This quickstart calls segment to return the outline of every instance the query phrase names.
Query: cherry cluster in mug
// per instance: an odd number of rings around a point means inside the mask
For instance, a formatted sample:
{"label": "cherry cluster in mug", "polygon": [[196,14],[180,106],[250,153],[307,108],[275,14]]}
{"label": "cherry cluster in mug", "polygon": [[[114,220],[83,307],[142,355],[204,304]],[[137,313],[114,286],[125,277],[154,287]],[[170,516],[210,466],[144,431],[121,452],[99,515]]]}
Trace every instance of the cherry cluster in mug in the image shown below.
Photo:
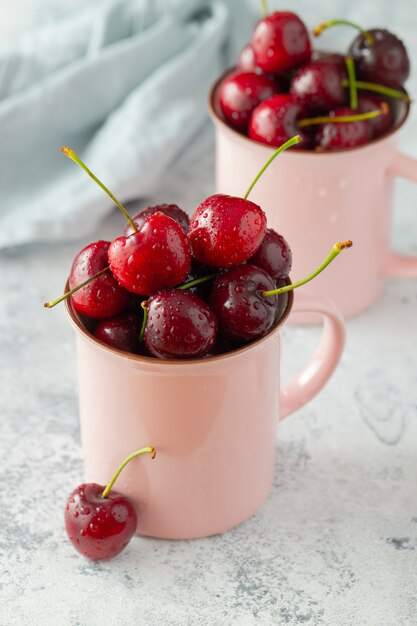
{"label": "cherry cluster in mug", "polygon": [[[124,234],[111,241],[93,241],[76,254],[70,272],[68,292],[44,306],[50,308],[70,297],[73,307],[98,341],[114,349],[126,351],[145,358],[176,359],[204,358],[230,351],[265,335],[279,322],[287,306],[287,292],[315,278],[343,250],[353,245],[350,241],[335,244],[324,262],[307,277],[293,284],[289,280],[292,258],[290,247],[282,235],[267,227],[266,215],[261,207],[247,199],[253,187],[266,169],[280,152],[299,143],[302,138],[294,136],[274,152],[253,180],[243,198],[220,194],[211,195],[197,207],[191,218],[175,204],[165,204],[146,208],[132,218],[121,203],[69,147],[61,150],[79,165],[111,197],[128,221]],[[106,486],[95,483],[83,483],[71,492],[65,505],[65,525],[68,538],[76,550],[89,559],[98,560],[111,558],[123,551],[136,531],[137,515],[133,502],[112,488],[123,468],[136,457],[148,453],[155,457],[156,451],[153,446],[147,446],[131,453],[122,463]]]}
{"label": "cherry cluster in mug", "polygon": [[59,298],[44,305],[50,308],[67,297],[71,298],[73,307],[96,338],[114,348],[145,356],[166,359],[204,358],[228,352],[262,337],[278,324],[287,307],[287,293],[313,279],[344,249],[353,245],[350,241],[335,244],[322,264],[308,276],[292,284],[289,279],[292,260],[290,246],[282,235],[267,227],[267,218],[262,208],[247,198],[263,172],[280,152],[299,144],[301,137],[295,136],[277,149],[257,175],[243,198],[220,194],[211,195],[198,206],[189,220],[188,215],[175,204],[165,204],[147,208],[132,218],[125,208],[70,148],[64,147],[62,151],[84,169],[110,196],[124,214],[128,222],[123,234],[112,241],[94,241],[78,252],[74,259],[69,276],[69,291]]}
{"label": "cherry cluster in mug", "polygon": [[240,53],[236,69],[222,80],[217,93],[219,106],[226,121],[230,126],[255,141],[277,147],[297,133],[304,139],[301,147],[319,151],[338,150],[362,145],[385,134],[394,126],[396,119],[394,103],[409,103],[410,99],[404,89],[404,83],[410,74],[410,63],[406,48],[400,39],[386,29],[376,28],[365,30],[348,20],[332,20],[318,25],[313,32],[316,37],[328,28],[343,25],[355,28],[359,33],[352,42],[346,54],[314,52],[308,31],[302,20],[295,13],[279,11],[269,14],[264,2],[264,16],[254,28],[251,40]]}

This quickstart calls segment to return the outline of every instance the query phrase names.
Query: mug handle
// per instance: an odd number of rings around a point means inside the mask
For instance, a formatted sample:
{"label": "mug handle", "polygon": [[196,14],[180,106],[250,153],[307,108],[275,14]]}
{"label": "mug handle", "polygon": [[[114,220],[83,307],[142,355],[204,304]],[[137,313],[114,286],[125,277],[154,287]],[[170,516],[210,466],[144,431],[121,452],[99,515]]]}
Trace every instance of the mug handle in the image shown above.
{"label": "mug handle", "polygon": [[[404,255],[391,251],[388,256],[387,264],[385,270],[387,276],[392,277],[417,277],[417,257]],[[401,177],[417,183],[417,161],[416,159],[398,152],[397,152],[393,160],[388,169],[388,175],[397,177]]]}
{"label": "mug handle", "polygon": [[312,399],[323,387],[333,373],[341,357],[345,341],[345,327],[342,315],[332,302],[323,298],[296,293],[292,313],[320,313],[324,319],[324,327],[320,342],[310,361],[300,374],[291,381],[280,391],[280,419],[284,418],[300,408]]}

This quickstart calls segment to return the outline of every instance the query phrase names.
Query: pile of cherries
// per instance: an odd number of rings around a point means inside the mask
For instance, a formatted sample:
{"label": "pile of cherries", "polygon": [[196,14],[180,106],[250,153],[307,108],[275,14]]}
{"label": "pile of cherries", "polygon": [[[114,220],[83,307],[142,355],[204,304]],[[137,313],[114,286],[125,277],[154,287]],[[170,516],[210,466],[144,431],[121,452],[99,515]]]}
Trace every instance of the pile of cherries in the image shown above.
{"label": "pile of cherries", "polygon": [[405,46],[395,35],[384,29],[372,29],[365,31],[355,24],[344,20],[334,20],[318,25],[313,32],[317,36],[327,28],[338,25],[348,25],[361,31],[350,46],[347,55],[314,52],[306,26],[296,14],[289,12],[275,12],[263,17],[254,28],[251,41],[240,53],[236,70],[226,76],[220,84],[217,94],[220,107],[226,121],[230,126],[253,140],[277,147],[297,133],[304,139],[299,147],[320,151],[334,150],[362,145],[386,133],[395,124],[394,101],[410,102],[403,86],[410,73],[410,63]]}
{"label": "pile of cherries", "polygon": [[277,150],[254,180],[244,198],[218,194],[209,197],[198,206],[191,218],[175,204],[167,204],[149,207],[131,219],[124,207],[95,176],[70,148],[62,148],[66,155],[80,165],[113,199],[128,219],[128,224],[123,235],[110,242],[101,240],[89,244],[76,255],[69,275],[69,291],[56,300],[45,305],[50,308],[67,297],[71,297],[73,307],[81,317],[86,327],[98,339],[114,348],[137,354],[166,359],[185,359],[206,357],[229,351],[267,334],[281,318],[287,306],[288,291],[312,279],[347,245],[337,243],[323,265],[312,275],[292,286],[288,278],[292,262],[291,251],[283,236],[268,228],[265,214],[261,207],[247,199],[252,187],[273,158],[285,149],[299,143],[301,137],[295,136]]}

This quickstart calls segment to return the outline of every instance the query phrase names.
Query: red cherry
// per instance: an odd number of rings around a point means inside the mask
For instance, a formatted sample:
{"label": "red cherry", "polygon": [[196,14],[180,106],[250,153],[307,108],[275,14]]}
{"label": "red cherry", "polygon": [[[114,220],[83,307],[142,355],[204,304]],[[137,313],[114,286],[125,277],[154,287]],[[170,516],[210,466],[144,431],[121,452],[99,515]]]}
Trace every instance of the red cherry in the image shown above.
{"label": "red cherry", "polygon": [[[372,29],[358,35],[352,43],[349,49],[349,53],[355,60],[356,70],[358,78],[363,80],[372,82],[391,87],[395,87],[402,86],[409,76],[410,72],[410,63],[406,48],[401,40],[397,38],[394,34],[384,29]],[[369,40],[370,35],[372,39],[372,44]]]}
{"label": "red cherry", "polygon": [[79,486],[71,494],[68,499],[65,512],[65,525],[68,536],[75,549],[88,558],[94,560],[100,560],[114,557],[124,549],[136,531],[137,519],[135,509],[128,499],[116,492],[110,491],[109,497],[103,498],[102,493],[106,487],[93,483],[88,483]]}
{"label": "red cherry", "polygon": [[144,337],[147,348],[154,356],[162,358],[181,359],[201,357],[208,352],[215,342],[217,333],[217,321],[215,315],[203,300],[197,296],[178,289],[159,291],[148,300],[148,317]]}
{"label": "red cherry", "polygon": [[[130,300],[130,294],[119,285],[113,274],[109,271],[98,276],[87,285],[83,287],[71,296],[74,308],[81,314],[93,318],[104,318],[111,317],[120,313],[127,308]],[[108,253],[110,242],[101,240],[88,245],[77,254],[72,265],[69,278],[69,287],[72,289],[109,265],[108,258]]]}
{"label": "red cherry", "polygon": [[111,243],[108,255],[111,269],[120,284],[133,293],[144,295],[151,294],[159,289],[180,284],[186,277],[190,269],[191,255],[187,236],[177,222],[160,212],[158,212],[146,219],[142,229],[128,237],[122,236],[116,239]]}
{"label": "red cherry", "polygon": [[190,221],[189,237],[193,254],[197,260],[207,265],[222,268],[230,267],[244,262],[254,253],[261,243],[266,231],[266,216],[260,207],[251,201],[236,197],[220,194],[216,194],[206,199],[195,211]]}
{"label": "red cherry", "polygon": [[[389,108],[386,114],[368,120],[373,133],[373,137],[378,137],[386,133],[394,124],[394,120],[391,108]],[[386,101],[375,94],[363,93],[365,94],[358,94],[358,109],[361,113],[365,113],[381,109],[381,105]]]}
{"label": "red cherry", "polygon": [[96,338],[114,348],[136,354],[141,353],[141,349],[139,338],[142,320],[139,315],[132,313],[126,313],[115,317],[101,321],[95,329],[94,334]]}
{"label": "red cherry", "polygon": [[253,48],[249,42],[240,52],[238,59],[237,66],[238,71],[243,72],[251,72],[262,73],[262,71],[256,64]]}
{"label": "red cherry", "polygon": [[284,237],[272,229],[267,229],[265,236],[260,246],[252,257],[248,261],[248,263],[264,270],[274,280],[280,279],[289,275],[292,264],[292,254],[289,246]]}
{"label": "red cherry", "polygon": [[[132,218],[139,231],[142,227],[146,219],[157,212],[161,212],[175,220],[180,225],[186,234],[188,232],[189,224],[189,218],[187,214],[175,204],[161,204],[144,209]],[[132,227],[129,223],[124,230],[124,235],[128,236],[134,232]]]}
{"label": "red cherry", "polygon": [[[351,122],[335,123],[328,122],[319,126],[316,132],[315,143],[316,141],[316,148],[327,150],[334,150],[359,146],[367,143],[371,140],[372,134],[372,128],[368,120],[363,120]],[[358,112],[346,107],[335,110],[331,114],[333,117],[354,115]]]}
{"label": "red cherry", "polygon": [[311,45],[307,28],[296,14],[289,12],[276,12],[261,19],[255,28],[251,41],[256,63],[265,73],[283,73],[298,65],[308,62],[311,56]]}
{"label": "red cherry", "polygon": [[214,282],[210,300],[211,306],[218,319],[222,334],[229,339],[240,342],[248,342],[266,334],[270,329],[275,321],[279,298],[275,295],[267,298],[261,296],[262,292],[275,289],[275,283],[267,273],[260,268],[248,264],[230,269],[217,277]]}
{"label": "red cherry", "polygon": [[254,111],[251,117],[248,130],[248,135],[251,139],[276,147],[281,145],[297,134],[302,137],[302,143],[295,145],[293,149],[304,148],[308,148],[311,142],[309,132],[299,128],[297,124],[298,119],[305,113],[303,106],[290,94],[277,94],[260,104]]}
{"label": "red cherry", "polygon": [[341,105],[345,103],[347,96],[346,90],[342,85],[342,81],[347,78],[346,70],[342,62],[334,56],[325,58],[309,63],[297,70],[293,77],[291,84],[290,91],[294,98],[312,113],[326,111]]}
{"label": "red cherry", "polygon": [[225,78],[220,85],[219,90],[219,103],[225,117],[229,124],[238,129],[242,130],[246,129],[252,112],[260,102],[267,99],[277,92],[277,87],[275,83],[267,77],[253,72],[246,72],[244,73],[235,73]]}

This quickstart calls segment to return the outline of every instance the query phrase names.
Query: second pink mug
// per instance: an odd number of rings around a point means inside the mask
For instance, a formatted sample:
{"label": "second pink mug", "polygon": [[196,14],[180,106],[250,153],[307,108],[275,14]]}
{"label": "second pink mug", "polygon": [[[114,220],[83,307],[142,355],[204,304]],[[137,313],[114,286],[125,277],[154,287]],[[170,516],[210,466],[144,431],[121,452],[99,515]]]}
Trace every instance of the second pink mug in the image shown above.
{"label": "second pink mug", "polygon": [[296,293],[293,310],[321,315],[325,322],[321,341],[315,354],[302,372],[286,386],[280,389],[280,330],[293,305],[293,292],[288,295],[286,311],[280,323],[266,336],[242,348],[210,358],[176,361],[137,356],[111,348],[98,340],[86,330],[71,304],[67,302],[68,317],[76,330],[80,419],[86,481],[107,484],[120,462],[134,450],[152,444],[157,450],[156,458],[143,457],[133,460],[123,471],[113,488],[134,500],[138,515],[137,533],[159,538],[184,539],[222,533],[245,520],[258,509],[267,497],[273,480],[276,443],[276,423],[308,402],[323,386],[334,371],[342,352],[344,341],[344,325],[341,316],[330,302]]}
{"label": "second pink mug", "polygon": [[[399,176],[417,182],[417,160],[398,152],[398,131],[407,118],[409,108],[398,105],[397,122],[387,135],[360,147],[331,152],[316,153],[308,150],[287,150],[265,171],[248,198],[261,206],[267,215],[268,225],[286,238],[293,252],[293,266],[291,274],[293,282],[311,273],[322,261],[334,243],[344,239],[353,239],[353,248],[312,282],[304,287],[306,293],[315,294],[332,299],[346,318],[358,313],[373,303],[381,294],[387,276],[417,276],[417,258],[404,256],[390,250],[390,241],[394,178]],[[212,89],[209,103],[211,116],[216,126],[216,192],[242,196],[257,173],[276,149],[249,139],[228,126],[224,120],[218,103],[217,91],[223,76]],[[310,315],[295,318],[308,323],[315,320]]]}

